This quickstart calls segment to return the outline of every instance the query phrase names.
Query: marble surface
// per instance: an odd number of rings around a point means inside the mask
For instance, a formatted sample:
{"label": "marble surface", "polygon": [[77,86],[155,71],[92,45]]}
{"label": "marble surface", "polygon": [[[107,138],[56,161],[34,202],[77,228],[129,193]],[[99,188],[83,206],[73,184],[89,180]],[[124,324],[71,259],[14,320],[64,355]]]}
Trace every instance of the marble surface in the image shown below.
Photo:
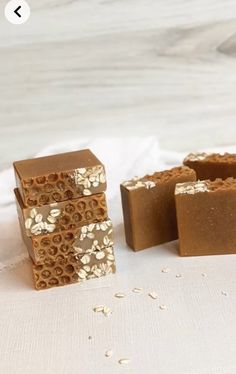
{"label": "marble surface", "polygon": [[[9,24],[4,18],[2,10],[0,18],[0,83],[1,89],[0,112],[0,161],[3,166],[8,165],[12,160],[30,156],[46,145],[84,135],[103,137],[104,133],[115,136],[136,134],[142,137],[148,133],[158,135],[162,148],[178,150],[196,149],[213,145],[228,145],[235,142],[236,46],[236,4],[235,0],[167,0],[163,1],[149,0],[85,0],[40,0],[29,0],[32,13],[29,22],[20,27]],[[1,11],[6,1],[0,0]]]}
{"label": "marble surface", "polygon": [[[174,151],[188,151],[206,147],[236,145],[236,108],[235,104],[236,88],[236,4],[235,0],[46,0],[28,0],[32,13],[28,23],[20,27],[13,26],[4,19],[3,11],[6,1],[0,0],[0,168],[8,167],[13,160],[28,157],[53,144],[87,137],[95,139],[110,135],[118,137],[136,135],[141,138],[150,134],[157,137],[162,149]],[[116,217],[116,254],[118,271],[116,276],[102,280],[100,284],[82,288],[77,285],[43,292],[33,291],[30,264],[26,262],[13,270],[0,273],[0,373],[11,374],[119,373],[140,374],[236,374],[235,346],[236,342],[235,311],[236,305],[235,256],[223,256],[182,259],[178,257],[176,242],[135,254],[126,247],[121,220],[120,203],[118,199],[109,203],[112,217]],[[114,314],[108,319],[93,312],[93,306],[103,303],[111,307]],[[114,298],[114,292],[125,292],[128,296],[121,300]],[[132,287],[143,287],[143,295],[132,294]],[[117,360],[128,357],[131,361],[128,365],[120,366]],[[153,301],[147,294],[156,290],[159,299]],[[108,359],[104,354],[107,349],[113,349],[113,357]],[[169,267],[171,272],[163,273],[161,269]],[[165,311],[159,308],[162,304],[167,306]]]}

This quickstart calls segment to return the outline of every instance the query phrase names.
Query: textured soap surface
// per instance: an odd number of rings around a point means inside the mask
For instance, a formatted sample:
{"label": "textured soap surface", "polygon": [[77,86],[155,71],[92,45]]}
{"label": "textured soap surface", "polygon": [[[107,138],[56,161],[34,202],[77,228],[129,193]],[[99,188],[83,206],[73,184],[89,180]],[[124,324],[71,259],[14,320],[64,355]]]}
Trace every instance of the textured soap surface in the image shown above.
{"label": "textured soap surface", "polygon": [[94,251],[89,254],[80,254],[68,256],[69,257],[55,261],[46,261],[41,265],[35,265],[32,261],[33,274],[36,290],[42,290],[48,288],[74,283],[80,283],[87,280],[108,275],[116,271],[115,261],[113,247],[113,246]]}
{"label": "textured soap surface", "polygon": [[64,230],[60,232],[30,237],[26,237],[24,228],[21,226],[22,237],[26,245],[31,257],[36,264],[42,264],[46,261],[57,261],[65,258],[71,255],[84,254],[88,254],[92,252],[109,246],[113,246],[113,230],[112,223],[109,219],[105,221],[94,223],[70,230]]}
{"label": "textured soap surface", "polygon": [[220,154],[214,153],[208,154],[203,152],[201,153],[190,153],[184,160],[184,165],[189,167],[196,171],[197,179],[204,180],[210,179],[214,181],[217,178],[226,179],[230,177],[236,178],[236,154],[228,154],[230,153]]}
{"label": "textured soap surface", "polygon": [[71,199],[103,192],[106,190],[106,181],[105,170],[103,165],[90,150],[82,150],[80,151],[72,152],[50,156],[14,162],[14,167],[17,185],[19,189],[24,205],[29,207],[33,207]]}
{"label": "textured soap surface", "polygon": [[57,203],[53,203],[31,208],[25,207],[22,200],[18,189],[14,189],[15,194],[18,214],[19,218],[27,236],[37,236],[42,234],[53,233],[63,230],[75,229],[76,227],[80,227],[87,224],[103,221],[107,219],[107,211],[106,198],[104,193],[87,196]]}
{"label": "textured soap surface", "polygon": [[176,215],[174,193],[176,183],[196,180],[196,176],[195,171],[186,167],[179,167],[161,172],[157,172],[152,175],[149,175],[142,178],[135,178],[121,184],[121,192],[124,220],[126,240],[128,245],[133,249],[137,251],[143,249],[159,244],[173,240],[177,238],[177,230]]}
{"label": "textured soap surface", "polygon": [[212,181],[208,180],[191,183],[177,184],[175,192],[176,206],[179,237],[179,251],[181,256],[208,255],[225,254],[236,253],[236,233],[235,229],[236,225],[236,179],[230,178],[225,180],[219,179]]}

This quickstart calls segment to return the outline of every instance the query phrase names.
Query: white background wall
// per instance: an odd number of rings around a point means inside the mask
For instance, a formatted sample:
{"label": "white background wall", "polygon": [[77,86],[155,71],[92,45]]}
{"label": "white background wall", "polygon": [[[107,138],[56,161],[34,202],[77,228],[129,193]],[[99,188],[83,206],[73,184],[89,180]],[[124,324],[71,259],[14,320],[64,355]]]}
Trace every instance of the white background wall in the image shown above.
{"label": "white background wall", "polygon": [[28,0],[32,13],[29,22],[22,26],[13,26],[4,19],[3,11],[6,1],[0,0],[0,158],[1,168],[14,160],[32,155],[43,147],[52,143],[86,135],[92,137],[112,134],[116,136],[122,134],[133,135],[157,134],[163,149],[187,150],[215,145],[236,144],[236,59],[236,0],[54,0]]}

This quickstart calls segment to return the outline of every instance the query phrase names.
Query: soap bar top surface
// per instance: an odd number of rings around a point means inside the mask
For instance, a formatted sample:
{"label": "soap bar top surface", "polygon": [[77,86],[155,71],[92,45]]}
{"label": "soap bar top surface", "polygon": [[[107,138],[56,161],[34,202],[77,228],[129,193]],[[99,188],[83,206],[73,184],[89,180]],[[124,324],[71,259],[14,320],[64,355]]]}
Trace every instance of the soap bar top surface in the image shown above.
{"label": "soap bar top surface", "polygon": [[106,191],[106,183],[105,170],[103,165],[89,149],[60,154],[15,162],[14,165],[16,180],[21,196],[25,205],[32,207],[60,201],[63,201],[82,196],[86,196]]}
{"label": "soap bar top surface", "polygon": [[214,153],[210,154],[204,153],[190,153],[183,161],[184,165],[189,167],[195,170],[198,179],[205,180],[209,179],[214,180],[217,178],[226,179],[230,177],[236,178],[236,154],[231,154],[227,153],[221,154]]}
{"label": "soap bar top surface", "polygon": [[151,189],[158,186],[175,179],[181,177],[181,176],[188,177],[188,176],[195,177],[195,173],[191,168],[183,166],[179,167],[176,167],[169,170],[168,170],[157,172],[151,175],[146,175],[143,177],[135,177],[130,180],[123,182],[122,185],[127,191],[131,191],[139,189]]}
{"label": "soap bar top surface", "polygon": [[30,159],[18,161],[14,162],[14,166],[21,180],[26,180],[31,178],[35,178],[51,174],[58,173],[65,171],[72,171],[78,168],[85,168],[94,166],[102,164],[93,153],[88,149],[84,149],[86,150],[82,150],[64,153],[53,155]]}
{"label": "soap bar top surface", "polygon": [[200,181],[200,180],[192,182],[177,183],[175,189],[175,195],[179,195],[183,194],[192,195],[197,193],[208,192],[216,192],[235,191],[236,189],[236,179],[231,177],[224,180],[220,178],[215,179],[214,181],[208,180]]}
{"label": "soap bar top surface", "polygon": [[236,164],[236,154],[224,153],[225,154],[214,153],[196,152],[197,153],[192,153],[188,154],[184,160],[184,164],[185,163],[189,161],[192,162],[196,162],[200,161],[202,162],[221,163],[228,163],[232,164],[232,163]]}
{"label": "soap bar top surface", "polygon": [[189,183],[180,183],[176,185],[175,192],[176,205],[179,239],[179,247],[180,255],[185,256],[211,255],[236,253],[236,235],[235,231],[236,219],[236,179],[230,178],[223,180],[219,178],[213,181],[208,180]]}

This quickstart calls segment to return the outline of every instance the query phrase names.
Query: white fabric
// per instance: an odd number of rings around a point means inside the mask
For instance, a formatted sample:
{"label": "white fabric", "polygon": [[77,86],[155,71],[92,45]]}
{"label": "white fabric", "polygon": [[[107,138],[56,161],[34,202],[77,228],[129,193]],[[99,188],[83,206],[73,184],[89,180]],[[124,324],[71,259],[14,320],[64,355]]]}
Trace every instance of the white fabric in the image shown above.
{"label": "white fabric", "polygon": [[[119,185],[123,181],[137,175],[141,176],[147,173],[151,173],[155,171],[173,167],[182,163],[184,153],[165,151],[161,151],[156,137],[148,137],[141,139],[138,137],[131,137],[109,138],[86,139],[60,144],[51,145],[33,156],[37,157],[66,152],[74,150],[87,148],[91,149],[104,164],[106,168],[108,183],[107,197],[110,204],[110,213],[113,219],[114,224],[119,224],[122,220],[122,216],[119,197]],[[20,237],[14,201],[14,196],[15,180],[13,168],[0,172],[0,209],[1,213],[0,218],[0,225],[2,233],[0,240],[0,271],[14,267],[29,257]],[[235,147],[228,147],[227,152],[235,152]],[[220,148],[209,150],[219,152],[226,151]],[[14,231],[15,235],[11,235]]]}
{"label": "white fabric", "polygon": [[[236,358],[235,354],[236,336],[235,311],[236,307],[235,256],[216,256],[189,258],[179,258],[176,242],[170,243],[136,253],[125,246],[119,191],[119,182],[135,175],[173,166],[180,163],[184,154],[160,151],[156,138],[146,138],[141,141],[137,139],[111,139],[95,141],[85,140],[64,146],[54,146],[40,152],[41,155],[78,148],[91,147],[98,156],[106,165],[109,185],[108,200],[110,214],[115,226],[115,251],[117,266],[117,274],[101,279],[40,292],[34,291],[30,266],[28,262],[20,266],[19,262],[26,258],[26,252],[21,242],[12,194],[8,191],[14,187],[14,178],[10,171],[4,172],[9,175],[8,184],[2,173],[0,177],[0,189],[5,186],[4,193],[1,197],[0,216],[1,233],[0,246],[0,256],[1,268],[5,270],[0,273],[0,358],[0,373],[9,374],[70,374],[74,373],[87,374],[117,374],[123,372],[131,374],[234,374],[236,370]],[[105,318],[102,314],[93,312],[93,307],[101,304],[109,306],[113,312],[111,318]],[[126,357],[131,360],[129,364],[122,366],[117,361]],[[118,299],[113,296],[117,292],[124,292],[127,296],[123,299]],[[133,287],[143,287],[143,294],[132,293]],[[147,295],[151,291],[157,292],[158,297],[155,301]],[[110,359],[104,356],[107,349],[113,349],[113,355]],[[10,265],[18,266],[13,271],[6,271]],[[162,268],[170,268],[169,272],[163,273]],[[165,305],[167,310],[161,310],[159,305]]]}

